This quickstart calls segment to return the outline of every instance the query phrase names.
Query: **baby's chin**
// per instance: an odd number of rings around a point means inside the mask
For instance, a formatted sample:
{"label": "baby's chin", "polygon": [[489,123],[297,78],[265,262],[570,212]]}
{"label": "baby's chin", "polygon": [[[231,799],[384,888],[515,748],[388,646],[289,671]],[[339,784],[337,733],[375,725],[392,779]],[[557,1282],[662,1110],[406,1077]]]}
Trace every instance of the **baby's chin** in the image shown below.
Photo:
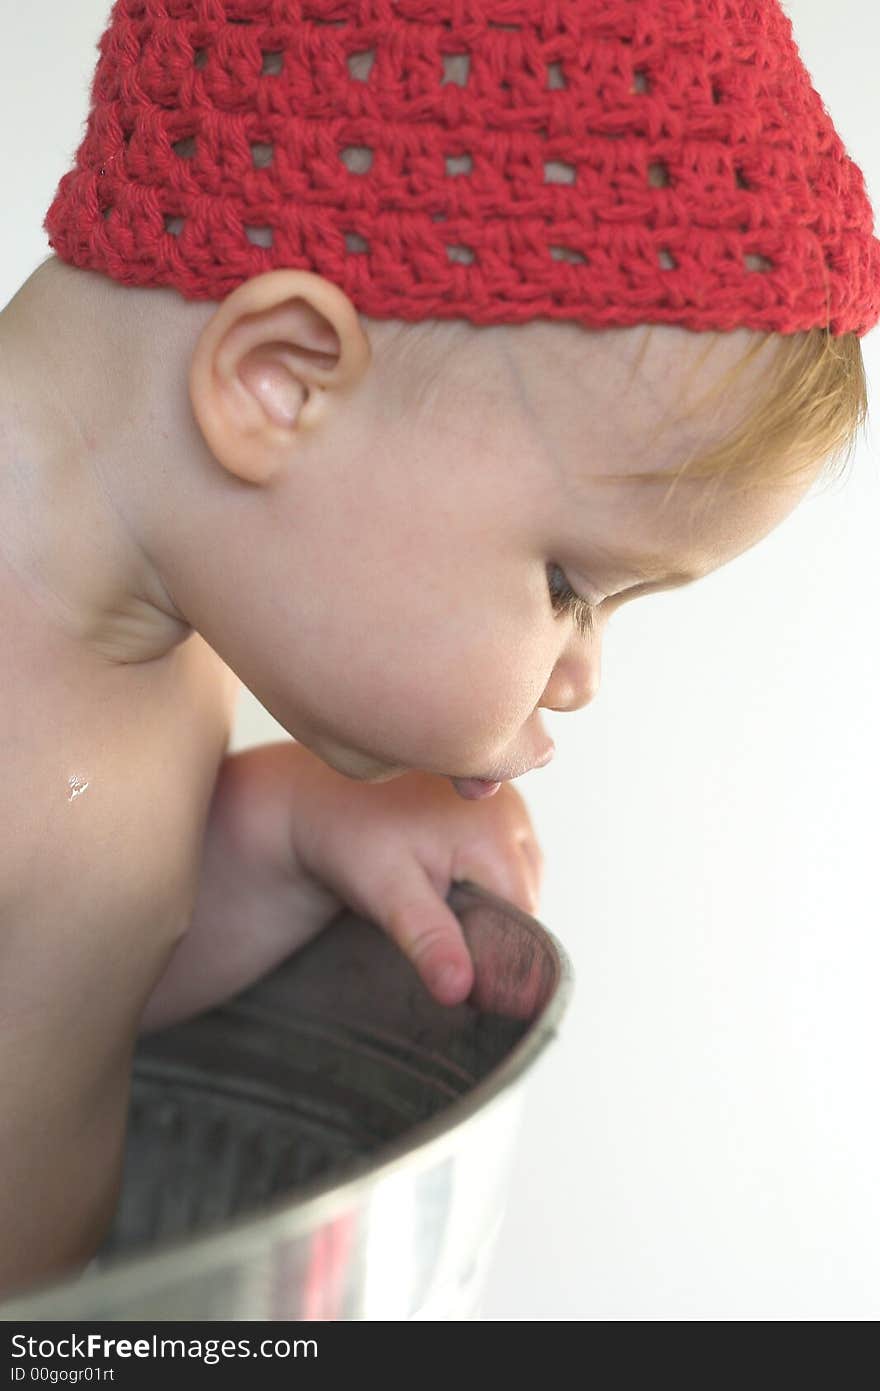
{"label": "baby's chin", "polygon": [[391,764],[366,754],[338,746],[328,748],[314,748],[313,752],[337,772],[356,781],[372,784],[378,784],[390,781],[411,770],[408,765]]}
{"label": "baby's chin", "polygon": [[383,765],[383,771],[374,774],[364,778],[360,779],[370,784],[379,784],[391,781],[412,770],[403,766],[394,766],[390,770],[386,770]]}

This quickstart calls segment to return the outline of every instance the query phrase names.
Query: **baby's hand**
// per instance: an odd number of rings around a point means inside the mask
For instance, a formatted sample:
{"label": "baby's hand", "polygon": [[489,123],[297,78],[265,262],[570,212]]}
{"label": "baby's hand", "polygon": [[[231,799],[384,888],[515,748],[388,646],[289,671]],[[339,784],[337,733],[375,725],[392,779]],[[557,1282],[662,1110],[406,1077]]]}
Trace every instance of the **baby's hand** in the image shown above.
{"label": "baby's hand", "polygon": [[458,919],[444,901],[453,881],[471,880],[530,913],[536,912],[543,873],[543,859],[524,800],[510,784],[503,784],[494,796],[478,801],[463,801],[445,777],[414,771],[386,783],[368,784],[349,780],[314,757],[305,761],[299,746],[298,782],[292,798],[293,822],[290,835],[302,869],[354,911],[379,925],[410,959],[429,991],[443,1004],[454,1005],[466,999],[474,984],[473,966]]}

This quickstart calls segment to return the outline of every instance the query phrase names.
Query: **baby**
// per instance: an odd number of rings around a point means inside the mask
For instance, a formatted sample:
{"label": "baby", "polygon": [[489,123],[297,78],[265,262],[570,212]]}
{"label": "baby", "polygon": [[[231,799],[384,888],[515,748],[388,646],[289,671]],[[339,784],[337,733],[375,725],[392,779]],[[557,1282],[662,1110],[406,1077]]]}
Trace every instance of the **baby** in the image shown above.
{"label": "baby", "polygon": [[[84,1266],[105,1236],[118,1197],[132,1054],[139,1034],[185,1018],[241,991],[350,907],[382,926],[442,1003],[468,998],[474,971],[447,895],[454,880],[471,879],[534,912],[544,863],[516,778],[553,755],[539,711],[580,711],[598,691],[603,633],[614,612],[643,594],[694,582],[767,537],[854,439],[867,409],[859,338],[880,319],[880,255],[862,182],[814,95],[779,6],[729,3],[742,53],[761,47],[762,64],[731,56],[723,21],[665,1],[598,13],[588,0],[562,7],[522,4],[518,23],[379,22],[352,5],[350,21],[267,23],[259,0],[250,19],[204,19],[208,6],[116,5],[101,47],[87,135],[45,219],[53,250],[0,314],[0,608],[7,651],[0,717],[3,745],[0,1295]],[[240,681],[289,732],[293,740],[227,754]]]}

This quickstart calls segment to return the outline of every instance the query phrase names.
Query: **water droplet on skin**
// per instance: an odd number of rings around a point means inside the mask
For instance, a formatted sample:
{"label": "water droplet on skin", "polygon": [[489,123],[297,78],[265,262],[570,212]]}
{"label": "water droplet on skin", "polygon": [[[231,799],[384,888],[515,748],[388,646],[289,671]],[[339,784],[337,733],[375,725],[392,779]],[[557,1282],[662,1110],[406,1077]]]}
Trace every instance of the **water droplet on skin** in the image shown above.
{"label": "water droplet on skin", "polygon": [[68,800],[72,802],[77,797],[81,795],[88,787],[89,783],[82,778],[76,775],[72,775],[68,780]]}

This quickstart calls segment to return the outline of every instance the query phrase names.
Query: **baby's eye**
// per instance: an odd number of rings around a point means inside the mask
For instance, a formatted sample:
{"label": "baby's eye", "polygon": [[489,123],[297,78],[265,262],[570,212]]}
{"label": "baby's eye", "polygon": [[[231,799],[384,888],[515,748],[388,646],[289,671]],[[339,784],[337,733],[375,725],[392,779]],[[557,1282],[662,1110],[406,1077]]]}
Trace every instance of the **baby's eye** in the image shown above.
{"label": "baby's eye", "polygon": [[[564,573],[558,565],[550,563],[547,567],[548,585],[553,601],[554,612],[568,613],[573,616],[581,636],[588,637],[594,633],[595,607],[573,591]],[[561,578],[561,584],[548,583],[553,575]]]}

